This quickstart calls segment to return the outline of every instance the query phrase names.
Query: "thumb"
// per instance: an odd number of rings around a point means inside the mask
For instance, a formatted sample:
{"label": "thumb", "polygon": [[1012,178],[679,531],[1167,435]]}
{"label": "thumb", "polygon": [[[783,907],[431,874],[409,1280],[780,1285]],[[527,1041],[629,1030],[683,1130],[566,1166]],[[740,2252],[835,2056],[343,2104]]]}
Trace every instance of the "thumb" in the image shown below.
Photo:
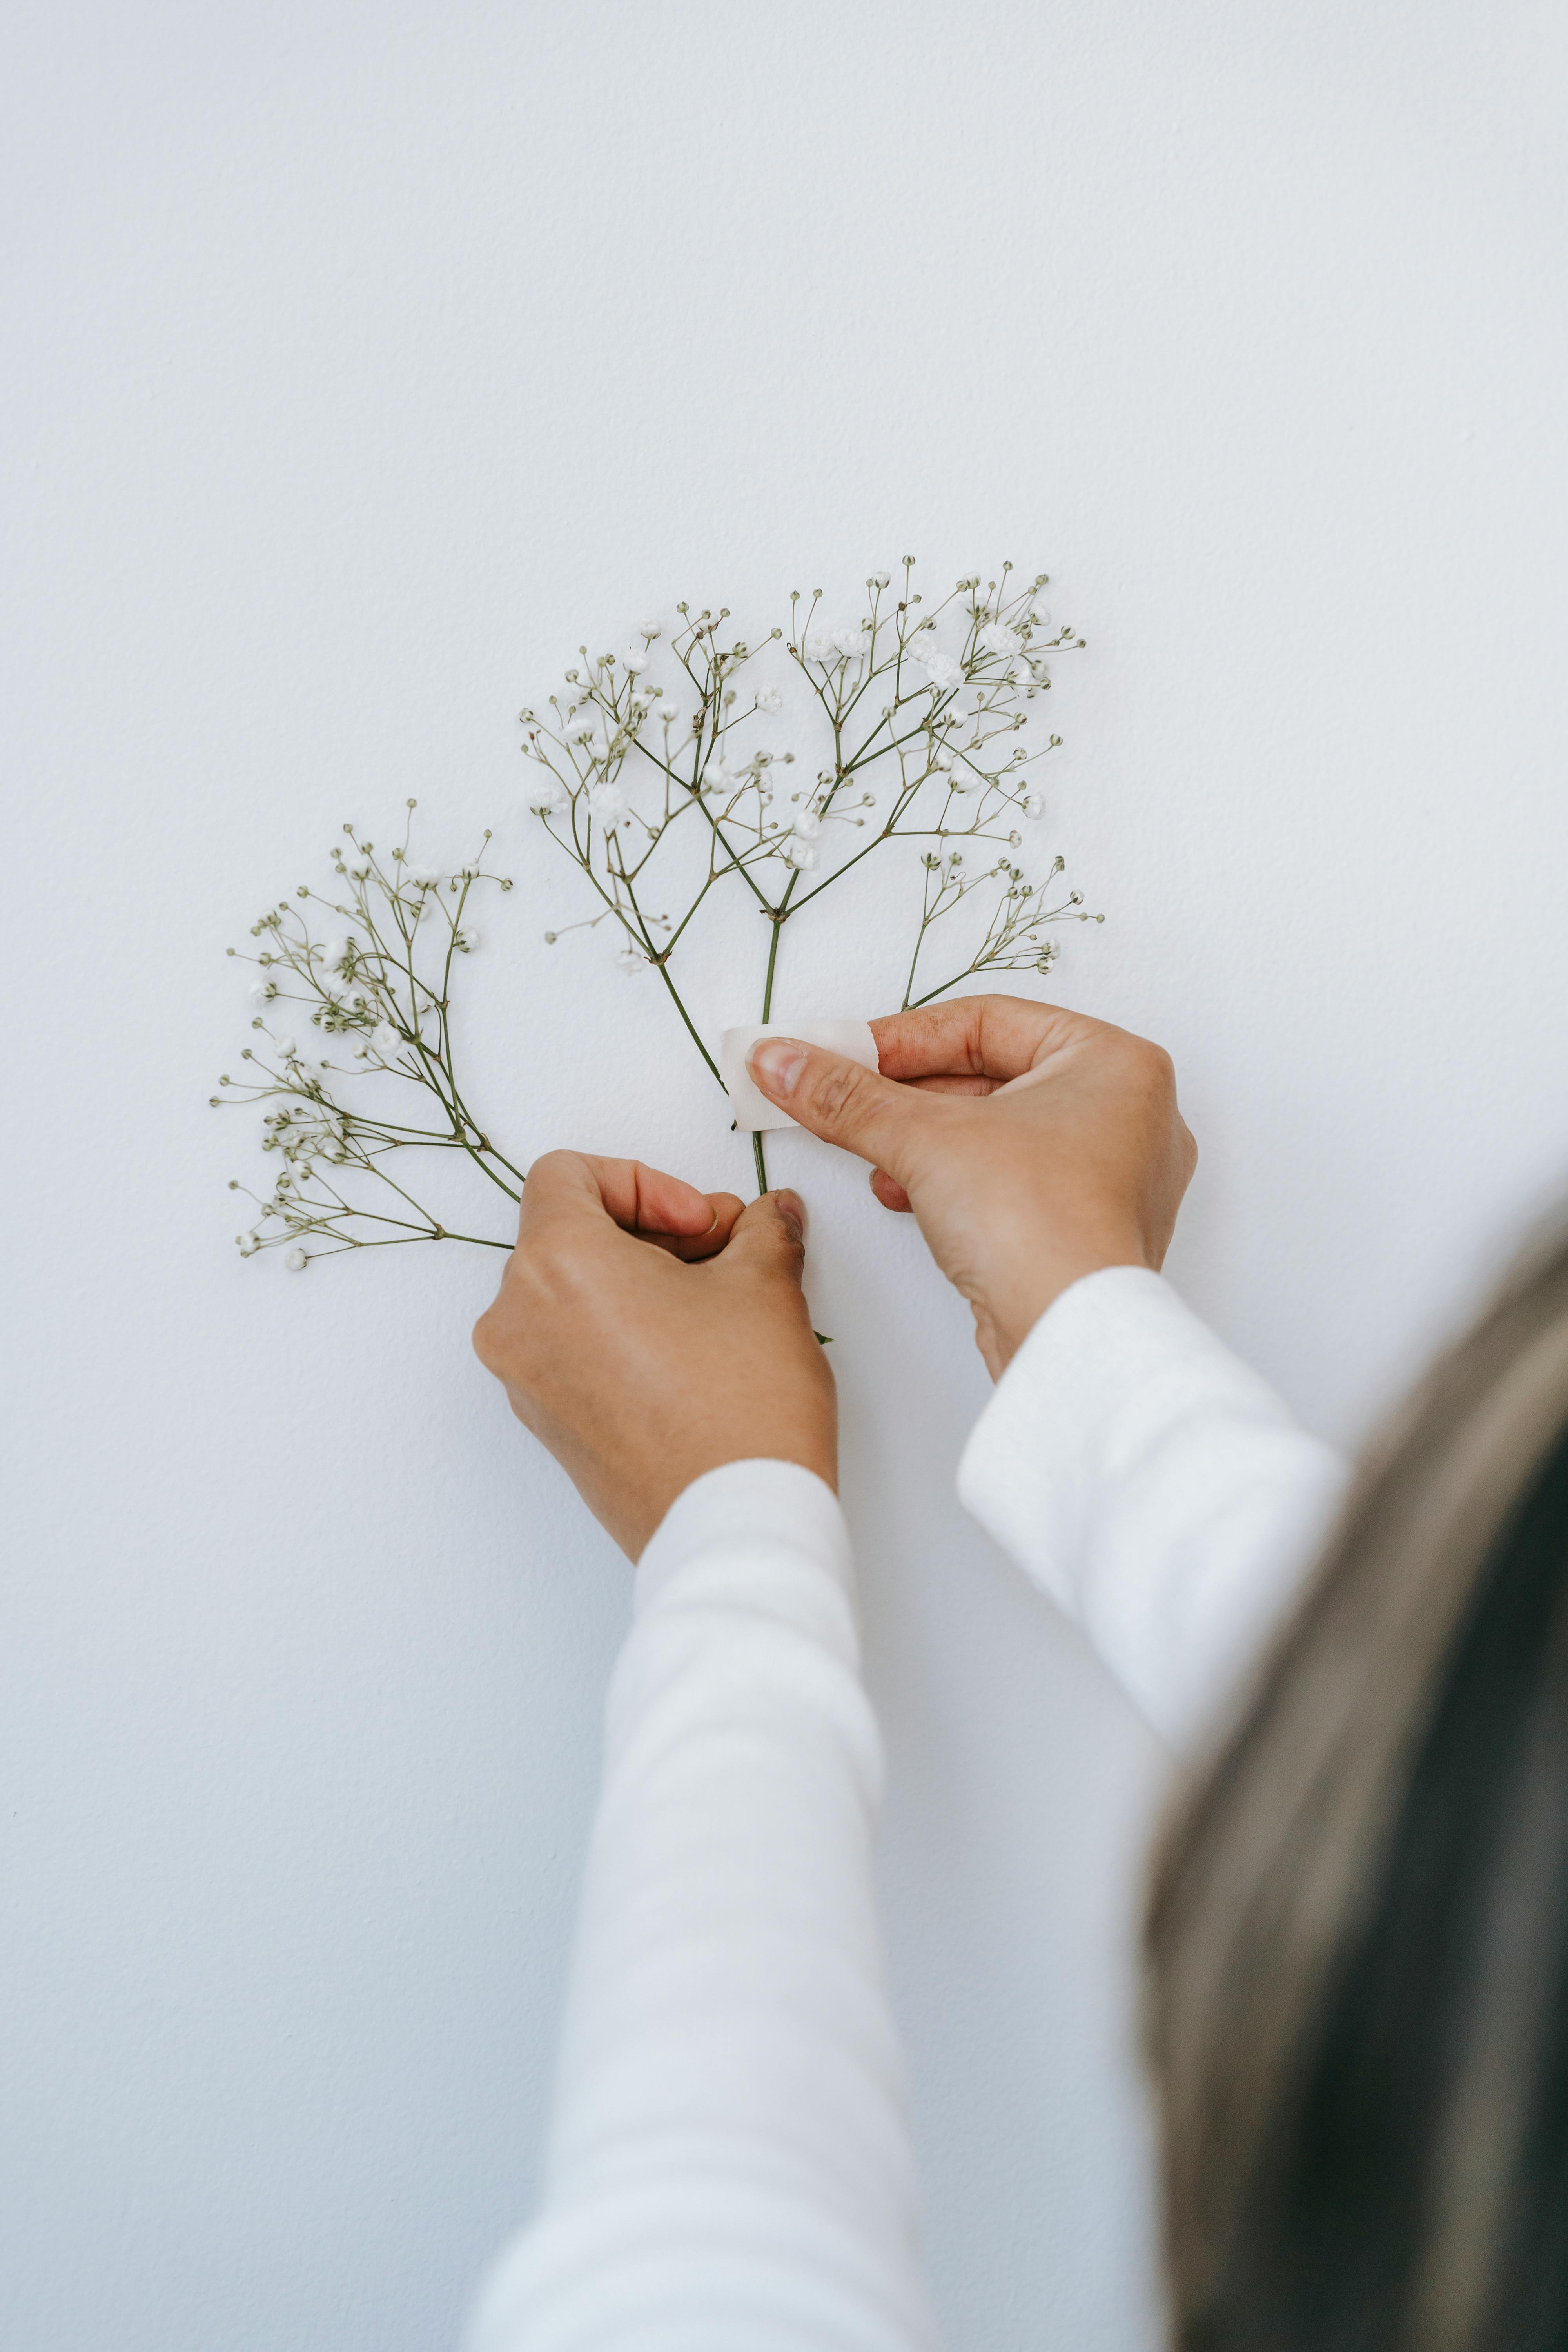
{"label": "thumb", "polygon": [[804,1271],[805,1213],[798,1195],[787,1189],[763,1194],[750,1202],[736,1221],[720,1257],[710,1262],[719,1271],[745,1277],[785,1276],[798,1286]]}
{"label": "thumb", "polygon": [[747,1057],[747,1071],[760,1090],[809,1131],[856,1154],[902,1181],[900,1159],[921,1110],[929,1111],[929,1101],[917,1104],[911,1091],[843,1056],[785,1036],[759,1040]]}

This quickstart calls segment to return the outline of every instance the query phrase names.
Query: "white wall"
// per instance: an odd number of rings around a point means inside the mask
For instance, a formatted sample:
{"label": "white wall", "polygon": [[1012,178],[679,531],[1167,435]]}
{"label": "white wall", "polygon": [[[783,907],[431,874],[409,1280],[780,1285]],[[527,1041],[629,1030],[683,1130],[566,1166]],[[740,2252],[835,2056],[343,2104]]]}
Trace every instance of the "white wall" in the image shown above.
{"label": "white wall", "polygon": [[[1568,1166],[1564,996],[1563,18],[1521,0],[929,5],[204,5],[60,0],[11,26],[5,215],[22,363],[5,436],[9,570],[8,1235],[16,1260],[4,1730],[6,2341],[37,2351],[402,2352],[451,2343],[478,2267],[528,2200],[605,1672],[626,1614],[626,1570],[487,1388],[466,1343],[495,1265],[437,1250],[287,1276],[233,1257],[226,1178],[249,1150],[204,1103],[245,1033],[228,941],[356,815],[374,828],[416,792],[447,846],[489,820],[521,885],[482,963],[484,1090],[515,1144],[630,1147],[711,1184],[745,1172],[665,1011],[586,947],[537,945],[567,889],[523,826],[514,710],[575,648],[684,592],[764,620],[790,585],[844,587],[913,547],[940,577],[1005,555],[1049,566],[1091,649],[1061,673],[1054,824],[1108,924],[1071,943],[1057,992],[1169,1042],[1205,1157],[1173,1270],[1318,1424],[1351,1437]],[[955,1513],[950,1471],[985,1385],[959,1311],[851,1170],[795,1138],[775,1158],[816,1211],[813,1301],[837,1345],[874,1685],[891,1748],[886,1911],[916,2085],[934,2273],[954,2347],[1124,2352],[1153,2342],[1127,1959],[1135,1855],[1158,1759],[1074,1642]],[[876,926],[847,978],[885,971]],[[837,992],[814,955],[789,987]]]}

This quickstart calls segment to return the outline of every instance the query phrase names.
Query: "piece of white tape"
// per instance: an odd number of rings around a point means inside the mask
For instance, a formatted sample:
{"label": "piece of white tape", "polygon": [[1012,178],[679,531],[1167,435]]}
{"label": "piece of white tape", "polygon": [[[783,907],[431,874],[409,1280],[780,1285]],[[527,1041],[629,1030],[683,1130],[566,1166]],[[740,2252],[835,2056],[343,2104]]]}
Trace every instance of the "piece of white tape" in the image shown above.
{"label": "piece of white tape", "polygon": [[758,1040],[775,1036],[788,1037],[837,1053],[875,1072],[879,1067],[877,1047],[868,1024],[858,1020],[804,1020],[796,1023],[742,1025],[726,1029],[721,1037],[721,1070],[738,1127],[744,1131],[772,1130],[797,1127],[799,1123],[768,1099],[754,1085],[746,1069],[746,1055]]}

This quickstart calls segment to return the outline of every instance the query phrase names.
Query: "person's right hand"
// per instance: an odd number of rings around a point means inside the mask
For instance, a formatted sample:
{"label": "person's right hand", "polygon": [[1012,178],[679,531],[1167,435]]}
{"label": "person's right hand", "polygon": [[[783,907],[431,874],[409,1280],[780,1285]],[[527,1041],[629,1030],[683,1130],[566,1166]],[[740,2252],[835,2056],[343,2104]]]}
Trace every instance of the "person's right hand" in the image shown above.
{"label": "person's right hand", "polygon": [[805,1129],[873,1162],[872,1190],[886,1208],[913,1213],[939,1265],[973,1308],[978,1346],[994,1379],[1056,1296],[1082,1276],[1110,1265],[1162,1265],[1197,1149],[1177,1108],[1173,1065],[1163,1050],[1129,1033],[1063,1009],[998,995],[953,1001],[872,1022],[881,1076],[822,1049],[776,1036],[752,1047],[747,1068],[760,1089]]}

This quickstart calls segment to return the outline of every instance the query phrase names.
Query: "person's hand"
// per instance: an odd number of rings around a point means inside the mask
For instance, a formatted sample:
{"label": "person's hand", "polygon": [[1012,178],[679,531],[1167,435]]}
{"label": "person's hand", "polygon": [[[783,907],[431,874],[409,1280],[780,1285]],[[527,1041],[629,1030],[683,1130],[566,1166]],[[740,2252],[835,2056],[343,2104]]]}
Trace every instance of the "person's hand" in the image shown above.
{"label": "person's hand", "polygon": [[1173,1067],[1164,1051],[1128,1033],[1062,1009],[995,995],[954,1001],[872,1022],[881,1076],[826,1051],[781,1037],[753,1045],[747,1066],[759,1088],[808,1130],[873,1162],[872,1190],[886,1208],[913,1213],[938,1265],[973,1307],[978,1346],[994,1379],[1054,1297],[1082,1275],[1116,1264],[1161,1267],[1197,1152],[1177,1108]]}
{"label": "person's hand", "polygon": [[760,1456],[795,1462],[837,1484],[837,1423],[834,1380],[812,1328],[802,1290],[805,1212],[793,1192],[769,1192],[746,1207],[732,1194],[708,1195],[638,1162],[553,1151],[533,1164],[523,1191],[518,1239],[495,1300],[473,1335],[479,1360],[504,1382],[514,1412],[562,1463],[594,1513],[635,1560],[673,1501],[693,1478],[729,1461]]}

